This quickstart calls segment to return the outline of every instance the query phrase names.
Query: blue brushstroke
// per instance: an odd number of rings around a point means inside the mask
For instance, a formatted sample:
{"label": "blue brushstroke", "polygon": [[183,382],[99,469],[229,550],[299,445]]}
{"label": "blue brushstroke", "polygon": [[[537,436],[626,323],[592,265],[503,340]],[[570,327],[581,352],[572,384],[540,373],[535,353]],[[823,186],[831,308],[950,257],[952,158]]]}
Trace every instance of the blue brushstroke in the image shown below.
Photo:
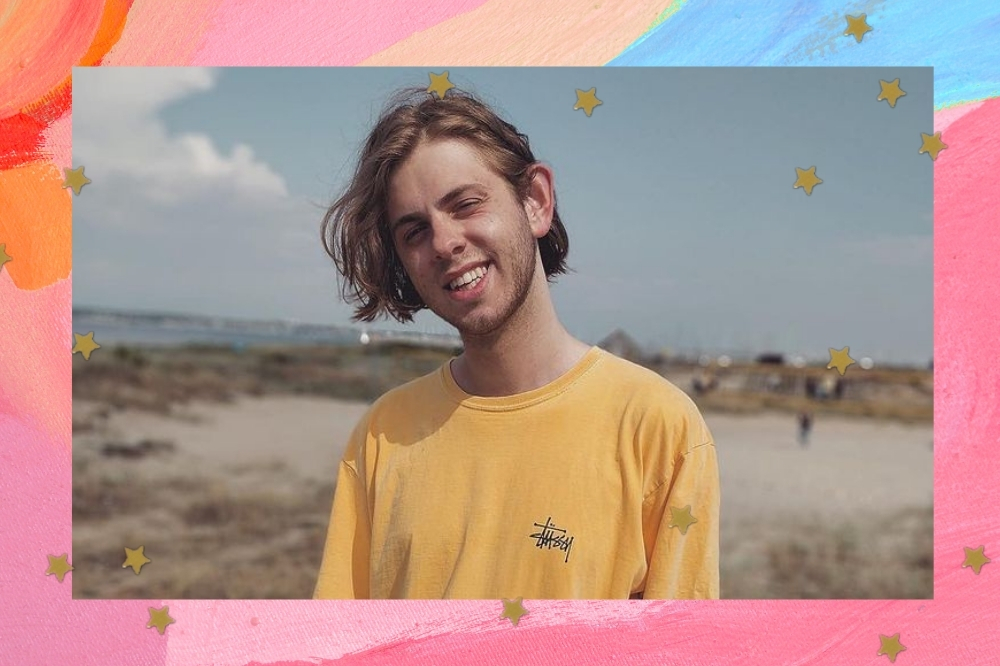
{"label": "blue brushstroke", "polygon": [[[773,0],[750,2],[743,0],[688,0],[678,12],[634,42],[607,66],[934,66],[935,109],[1000,96],[1000,1],[980,0],[886,2],[882,0],[843,3],[830,0]],[[855,16],[865,13],[872,29],[858,44],[853,36],[843,34],[847,26],[845,15]]]}

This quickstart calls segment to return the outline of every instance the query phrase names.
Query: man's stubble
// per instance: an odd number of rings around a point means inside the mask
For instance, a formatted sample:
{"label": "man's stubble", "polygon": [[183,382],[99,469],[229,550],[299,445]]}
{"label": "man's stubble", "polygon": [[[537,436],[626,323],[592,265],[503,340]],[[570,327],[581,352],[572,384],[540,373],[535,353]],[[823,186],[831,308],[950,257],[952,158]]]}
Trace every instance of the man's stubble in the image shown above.
{"label": "man's stubble", "polygon": [[535,275],[538,247],[537,239],[531,233],[526,213],[521,209],[519,224],[520,234],[513,244],[505,249],[497,259],[502,266],[506,282],[506,293],[498,294],[496,290],[504,287],[493,284],[488,286],[493,290],[488,298],[495,302],[500,301],[499,308],[465,317],[459,317],[447,312],[432,311],[458,331],[464,341],[485,344],[521,319],[529,315],[525,309]]}

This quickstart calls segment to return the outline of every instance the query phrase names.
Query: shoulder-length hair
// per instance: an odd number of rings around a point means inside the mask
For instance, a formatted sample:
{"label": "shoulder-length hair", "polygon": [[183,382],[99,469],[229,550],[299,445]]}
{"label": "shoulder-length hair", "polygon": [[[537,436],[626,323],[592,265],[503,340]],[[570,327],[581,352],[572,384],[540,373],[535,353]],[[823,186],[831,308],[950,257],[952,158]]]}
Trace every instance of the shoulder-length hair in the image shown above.
{"label": "shoulder-length hair", "polygon": [[[438,139],[461,139],[472,145],[491,168],[504,178],[520,201],[525,201],[531,184],[530,167],[537,162],[530,148],[528,138],[473,95],[452,89],[442,98],[431,97],[423,88],[409,88],[396,93],[390,100],[363,146],[350,184],[324,216],[321,227],[322,244],[343,277],[341,292],[346,302],[357,304],[352,320],[370,322],[380,315],[389,315],[402,323],[411,322],[415,313],[427,307],[410,281],[396,252],[388,223],[388,203],[389,183],[396,169],[423,142]],[[547,281],[567,271],[568,237],[554,201],[551,229],[538,243]]]}

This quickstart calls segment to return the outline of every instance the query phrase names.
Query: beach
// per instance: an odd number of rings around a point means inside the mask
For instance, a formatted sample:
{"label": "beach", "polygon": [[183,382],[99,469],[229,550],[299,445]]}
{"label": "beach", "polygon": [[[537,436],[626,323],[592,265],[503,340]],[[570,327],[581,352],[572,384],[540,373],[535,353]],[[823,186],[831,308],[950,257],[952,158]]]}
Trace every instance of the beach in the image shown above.
{"label": "beach", "polygon": [[[371,401],[310,395],[237,395],[218,399],[195,399],[166,410],[109,407],[108,401],[74,399],[74,577],[73,598],[308,598],[312,594],[327,528],[337,466],[348,435]],[[794,416],[785,413],[729,414],[708,411],[705,416],[718,447],[722,487],[721,536],[722,597],[727,598],[929,598],[932,594],[932,520],[933,458],[931,425],[831,416],[818,417],[808,447],[798,444]],[[125,548],[143,547],[150,562],[137,574],[123,567]]]}

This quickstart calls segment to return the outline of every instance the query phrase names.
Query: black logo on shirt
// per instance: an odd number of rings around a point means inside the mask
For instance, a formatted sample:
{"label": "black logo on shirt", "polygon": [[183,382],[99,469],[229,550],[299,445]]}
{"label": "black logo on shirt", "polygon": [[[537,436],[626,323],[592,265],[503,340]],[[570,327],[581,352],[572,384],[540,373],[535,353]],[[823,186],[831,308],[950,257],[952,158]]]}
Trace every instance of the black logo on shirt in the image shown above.
{"label": "black logo on shirt", "polygon": [[534,527],[541,529],[529,537],[536,540],[535,546],[540,549],[545,548],[550,550],[556,548],[566,553],[564,563],[568,563],[569,554],[575,537],[568,536],[567,530],[559,528],[552,523],[551,517],[548,517],[544,524],[534,523]]}

